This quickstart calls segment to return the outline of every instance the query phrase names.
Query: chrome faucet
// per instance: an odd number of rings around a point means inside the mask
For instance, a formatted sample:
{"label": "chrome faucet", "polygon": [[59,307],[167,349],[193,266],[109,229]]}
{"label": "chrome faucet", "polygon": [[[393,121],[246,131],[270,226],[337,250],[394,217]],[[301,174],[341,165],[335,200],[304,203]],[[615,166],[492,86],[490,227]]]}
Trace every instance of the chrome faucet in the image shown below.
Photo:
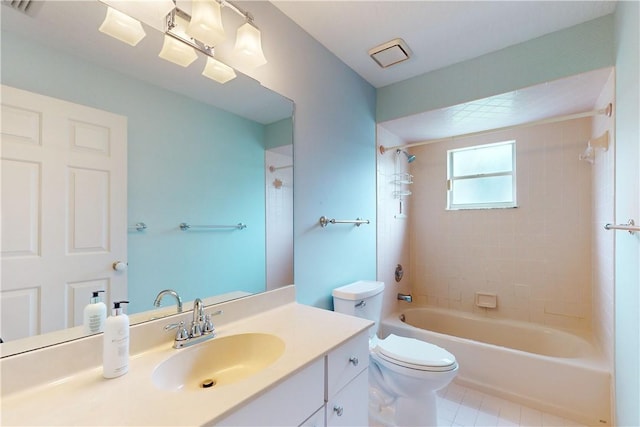
{"label": "chrome faucet", "polygon": [[211,320],[212,316],[223,314],[223,310],[219,310],[209,314],[204,315],[204,308],[201,299],[197,298],[194,302],[193,315],[190,330],[186,329],[184,320],[177,323],[173,323],[165,326],[164,330],[178,329],[175,335],[173,347],[177,349],[183,348],[215,337],[215,328]]}
{"label": "chrome faucet", "polygon": [[160,307],[161,301],[165,295],[169,295],[173,296],[176,300],[177,304],[177,312],[180,313],[183,311],[183,307],[182,300],[178,293],[174,290],[170,289],[165,289],[160,292],[156,297],[154,301],[154,306],[156,307]]}
{"label": "chrome faucet", "polygon": [[410,303],[412,302],[412,298],[411,294],[406,294],[398,293],[397,295],[397,299],[403,301]]}
{"label": "chrome faucet", "polygon": [[193,315],[193,319],[191,324],[190,335],[193,338],[201,336],[203,332],[202,324],[204,320],[203,304],[200,298],[196,298],[194,301]]}

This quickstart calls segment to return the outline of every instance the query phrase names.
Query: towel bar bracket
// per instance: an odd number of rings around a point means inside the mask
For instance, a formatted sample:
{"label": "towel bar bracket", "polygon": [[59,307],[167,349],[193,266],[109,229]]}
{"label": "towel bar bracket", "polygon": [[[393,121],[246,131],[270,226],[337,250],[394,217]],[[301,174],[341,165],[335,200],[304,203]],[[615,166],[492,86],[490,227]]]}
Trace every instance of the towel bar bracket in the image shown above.
{"label": "towel bar bracket", "polygon": [[627,223],[628,224],[622,224],[616,225],[609,223],[605,224],[604,228],[607,230],[622,230],[627,231],[632,235],[636,232],[640,232],[640,227],[635,225],[635,221],[633,219],[629,219]]}

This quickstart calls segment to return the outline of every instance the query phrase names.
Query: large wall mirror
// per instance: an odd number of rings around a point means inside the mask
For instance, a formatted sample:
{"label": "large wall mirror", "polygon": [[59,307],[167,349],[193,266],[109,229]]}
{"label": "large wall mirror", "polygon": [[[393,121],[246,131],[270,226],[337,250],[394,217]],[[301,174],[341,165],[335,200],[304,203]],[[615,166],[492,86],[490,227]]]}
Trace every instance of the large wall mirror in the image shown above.
{"label": "large wall mirror", "polygon": [[[126,117],[127,140],[126,229],[119,230],[125,234],[128,269],[115,273],[126,276],[124,288],[114,284],[105,274],[105,280],[65,282],[56,303],[49,301],[38,283],[29,283],[23,291],[18,284],[28,282],[2,270],[2,355],[50,344],[82,335],[82,311],[94,289],[107,288],[106,302],[127,298],[133,321],[143,321],[152,316],[176,313],[176,301],[170,297],[163,299],[161,307],[154,312],[154,300],[162,289],[176,290],[185,303],[199,297],[214,302],[253,294],[293,283],[292,217],[293,169],[293,102],[270,90],[237,70],[237,77],[223,85],[200,75],[206,59],[201,55],[186,69],[158,58],[164,34],[146,27],[146,37],[134,48],[97,31],[106,14],[106,6],[98,1],[40,2],[27,14],[2,3],[2,86],[11,87]],[[38,307],[59,303],[63,307],[61,318],[44,318]],[[201,226],[241,224],[247,227],[213,229]],[[3,176],[3,193],[13,184]],[[3,232],[12,226],[3,214]],[[187,230],[180,229],[181,222],[193,226]],[[3,268],[10,257],[3,251]],[[144,222],[146,229],[135,227]]]}

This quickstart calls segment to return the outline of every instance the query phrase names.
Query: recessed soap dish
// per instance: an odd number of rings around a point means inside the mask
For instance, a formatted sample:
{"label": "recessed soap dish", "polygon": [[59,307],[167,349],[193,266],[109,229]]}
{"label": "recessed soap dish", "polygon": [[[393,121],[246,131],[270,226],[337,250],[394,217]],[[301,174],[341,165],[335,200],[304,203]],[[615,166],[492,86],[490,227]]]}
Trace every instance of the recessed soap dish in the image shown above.
{"label": "recessed soap dish", "polygon": [[486,308],[497,308],[497,295],[493,293],[476,292],[475,297],[475,305],[479,307]]}

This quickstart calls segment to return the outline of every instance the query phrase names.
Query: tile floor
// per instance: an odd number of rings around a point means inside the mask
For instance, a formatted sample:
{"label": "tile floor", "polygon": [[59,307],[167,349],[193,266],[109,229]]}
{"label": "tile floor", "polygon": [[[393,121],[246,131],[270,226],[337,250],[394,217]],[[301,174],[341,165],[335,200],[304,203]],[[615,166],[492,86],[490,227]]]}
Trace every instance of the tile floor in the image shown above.
{"label": "tile floor", "polygon": [[582,424],[531,408],[459,385],[452,382],[448,387],[438,392],[438,426],[470,427],[475,426],[498,426],[517,427],[522,426],[549,427],[553,426],[560,427],[580,427]]}

